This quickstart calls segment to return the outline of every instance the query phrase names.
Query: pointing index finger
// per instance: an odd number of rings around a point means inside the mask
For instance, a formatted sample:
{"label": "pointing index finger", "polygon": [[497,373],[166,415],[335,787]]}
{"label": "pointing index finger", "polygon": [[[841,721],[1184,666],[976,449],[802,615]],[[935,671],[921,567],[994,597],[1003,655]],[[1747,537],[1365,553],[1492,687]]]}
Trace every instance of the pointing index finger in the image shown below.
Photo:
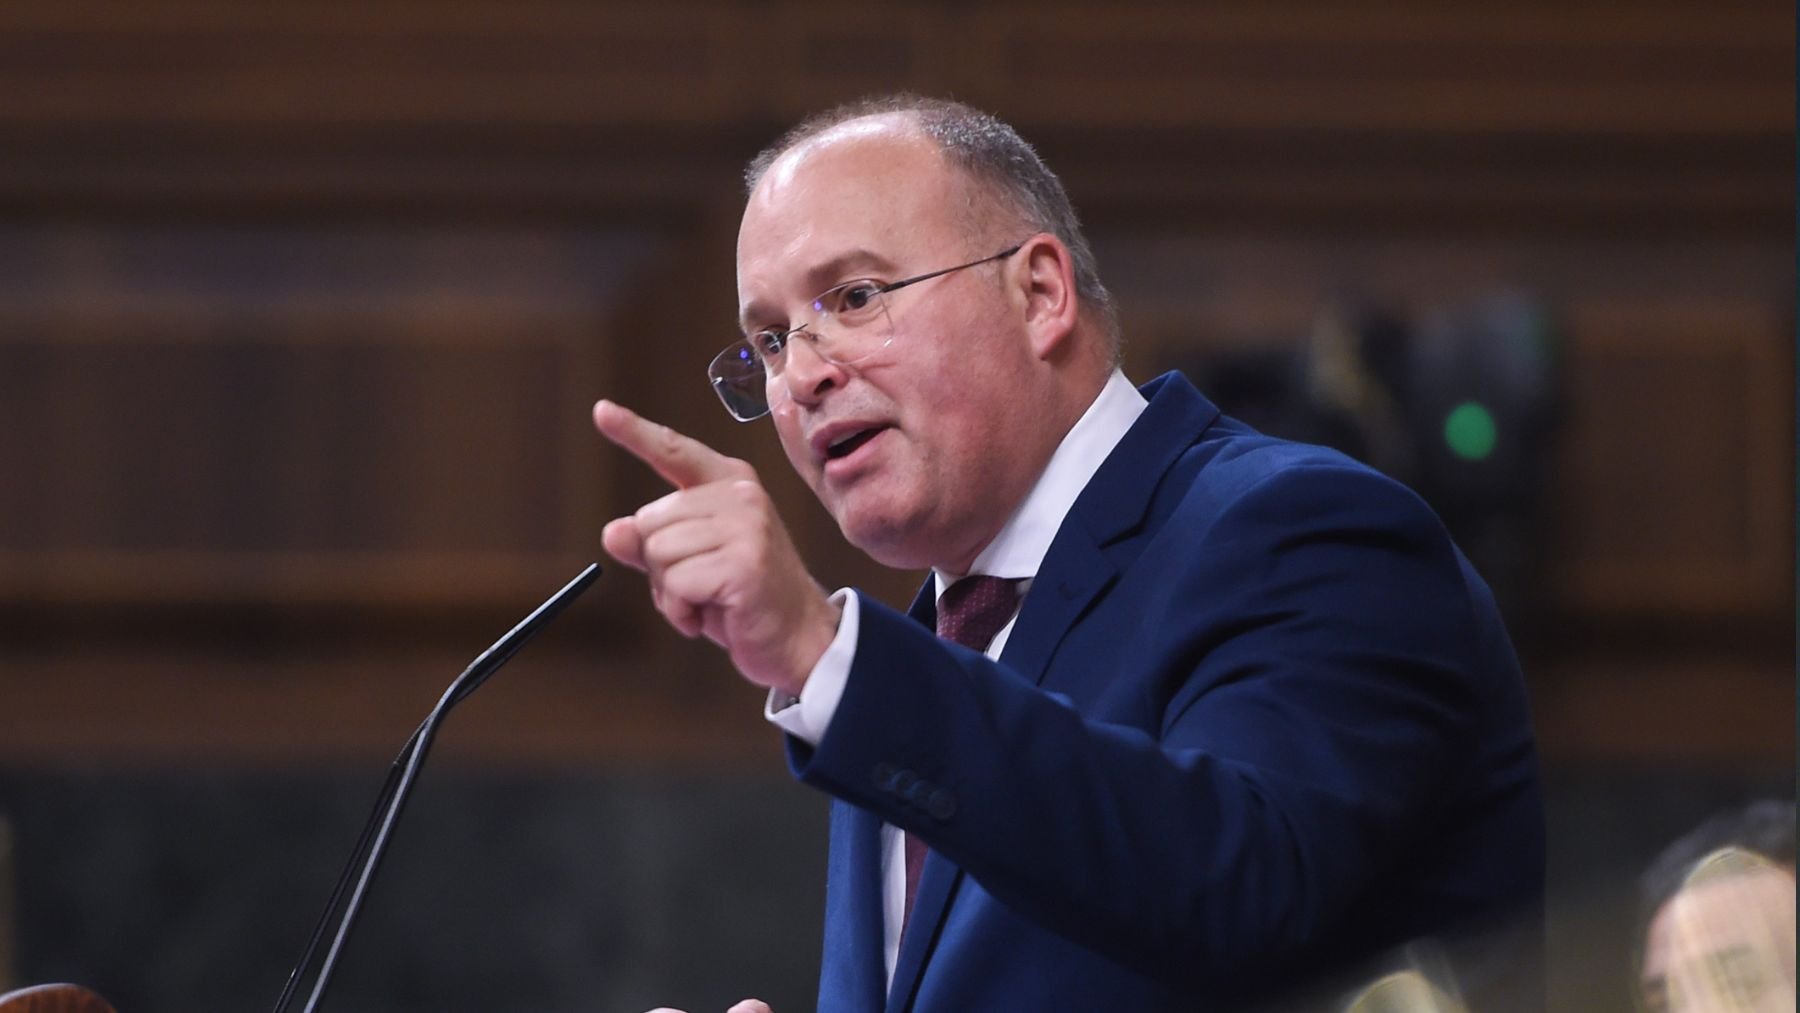
{"label": "pointing index finger", "polygon": [[721,454],[710,447],[667,426],[652,422],[619,404],[603,399],[596,403],[593,413],[596,428],[607,439],[649,466],[659,475],[679,489],[732,478],[748,477],[749,469],[745,463]]}

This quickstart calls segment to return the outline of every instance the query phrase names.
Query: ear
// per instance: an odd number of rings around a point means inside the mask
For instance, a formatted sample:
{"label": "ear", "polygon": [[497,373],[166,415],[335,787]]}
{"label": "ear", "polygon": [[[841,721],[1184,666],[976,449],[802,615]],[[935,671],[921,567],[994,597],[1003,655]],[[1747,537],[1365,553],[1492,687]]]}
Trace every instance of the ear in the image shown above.
{"label": "ear", "polygon": [[1080,304],[1074,278],[1073,256],[1059,238],[1047,233],[1040,233],[1027,240],[1015,258],[1016,290],[1023,298],[1024,319],[1034,355],[1041,359],[1049,359],[1065,346],[1078,321]]}

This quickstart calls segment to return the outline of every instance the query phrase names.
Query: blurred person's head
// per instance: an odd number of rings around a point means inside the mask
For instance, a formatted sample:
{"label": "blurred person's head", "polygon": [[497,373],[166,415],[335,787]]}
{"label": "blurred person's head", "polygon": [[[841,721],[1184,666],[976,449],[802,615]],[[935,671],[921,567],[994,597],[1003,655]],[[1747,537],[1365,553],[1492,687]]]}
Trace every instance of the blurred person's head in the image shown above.
{"label": "blurred person's head", "polygon": [[1643,1007],[1651,1011],[1794,1011],[1796,982],[1795,809],[1791,803],[1768,801],[1713,818],[1666,849],[1645,874],[1643,884],[1645,922],[1637,987]]}

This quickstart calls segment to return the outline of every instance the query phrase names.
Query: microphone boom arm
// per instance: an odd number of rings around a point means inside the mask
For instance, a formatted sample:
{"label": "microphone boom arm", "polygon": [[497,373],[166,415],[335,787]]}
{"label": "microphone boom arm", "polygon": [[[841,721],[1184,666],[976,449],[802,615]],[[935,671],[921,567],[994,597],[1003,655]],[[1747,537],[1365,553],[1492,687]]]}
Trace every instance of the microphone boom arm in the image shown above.
{"label": "microphone boom arm", "polygon": [[355,882],[304,1010],[313,1013],[318,1007],[348,936],[437,731],[450,709],[474,692],[543,627],[595,581],[601,572],[598,564],[591,564],[480,655],[455,679],[395,759],[373,809],[303,953],[276,1003],[273,1013],[285,1013],[297,993],[305,970],[313,961],[331,919],[353,877]]}

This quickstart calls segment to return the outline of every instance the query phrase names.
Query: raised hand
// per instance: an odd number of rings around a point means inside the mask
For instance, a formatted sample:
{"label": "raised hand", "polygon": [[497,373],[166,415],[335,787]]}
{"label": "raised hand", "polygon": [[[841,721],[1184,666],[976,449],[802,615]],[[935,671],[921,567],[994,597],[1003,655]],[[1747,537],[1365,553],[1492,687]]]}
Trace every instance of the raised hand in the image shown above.
{"label": "raised hand", "polygon": [[675,628],[687,637],[704,635],[725,649],[740,673],[752,683],[796,693],[835,635],[839,613],[803,564],[754,469],[666,426],[656,424],[613,402],[602,400],[594,406],[594,422],[601,435],[654,469],[675,491],[605,525],[604,548],[618,561],[648,575],[655,606]]}

